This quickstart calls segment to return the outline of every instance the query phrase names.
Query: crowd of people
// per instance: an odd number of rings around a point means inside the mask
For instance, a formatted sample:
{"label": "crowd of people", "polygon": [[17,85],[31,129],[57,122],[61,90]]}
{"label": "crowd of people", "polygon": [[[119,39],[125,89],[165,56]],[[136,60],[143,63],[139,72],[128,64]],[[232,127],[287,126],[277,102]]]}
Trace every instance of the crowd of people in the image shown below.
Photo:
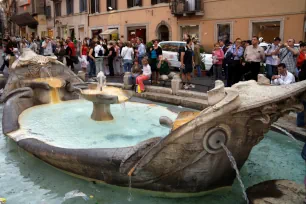
{"label": "crowd of people", "polygon": [[[129,42],[115,41],[108,41],[105,39],[99,38],[92,39],[86,38],[82,41],[73,39],[69,37],[65,40],[58,37],[54,39],[47,37],[41,39],[37,38],[32,38],[28,40],[24,38],[17,40],[14,36],[9,39],[3,41],[4,45],[4,62],[0,69],[0,71],[9,66],[15,59],[19,57],[24,48],[29,48],[38,54],[46,56],[56,55],[59,61],[64,62],[73,72],[75,64],[80,64],[84,72],[89,70],[87,74],[89,78],[95,77],[101,71],[110,76],[121,76],[126,72],[132,72],[132,80],[135,84],[140,86],[141,91],[144,91],[143,81],[150,80],[152,84],[158,84],[161,75],[166,75],[170,73],[170,62],[163,58],[163,51],[159,45],[159,40],[152,40],[152,46],[147,47],[140,38],[133,39]],[[252,40],[243,41],[238,37],[233,44],[220,40],[214,44],[214,48],[212,52],[212,59],[213,65],[211,70],[215,80],[226,80],[228,88],[239,81],[250,80],[256,80],[259,73],[265,73],[267,77],[271,80],[271,84],[278,85],[293,83],[298,80],[303,80],[306,76],[305,72],[303,68],[306,57],[306,43],[300,43],[299,48],[295,47],[295,39],[288,39],[286,43],[282,43],[279,37],[274,38],[274,42],[265,49],[259,45],[259,40],[257,36],[253,36]],[[181,64],[180,70],[184,89],[194,88],[195,87],[191,82],[192,74],[196,68],[199,77],[201,72],[201,60],[199,44],[195,39],[191,39],[189,35],[185,33],[184,38],[186,45],[178,50],[178,60]],[[262,63],[266,64],[263,69]],[[135,79],[139,76],[138,80]]]}
{"label": "crowd of people", "polygon": [[253,36],[252,40],[243,41],[238,37],[233,44],[227,45],[221,40],[214,45],[214,50],[212,51],[213,59],[213,73],[215,80],[219,80],[226,79],[228,88],[239,81],[250,80],[257,80],[258,73],[265,73],[266,77],[271,80],[271,84],[278,85],[293,83],[298,80],[304,80],[305,70],[302,68],[306,58],[306,44],[300,41],[299,48],[295,46],[295,39],[288,39],[286,43],[281,43],[281,39],[278,37],[274,38],[274,42],[265,49],[259,45],[259,40],[257,36]]}

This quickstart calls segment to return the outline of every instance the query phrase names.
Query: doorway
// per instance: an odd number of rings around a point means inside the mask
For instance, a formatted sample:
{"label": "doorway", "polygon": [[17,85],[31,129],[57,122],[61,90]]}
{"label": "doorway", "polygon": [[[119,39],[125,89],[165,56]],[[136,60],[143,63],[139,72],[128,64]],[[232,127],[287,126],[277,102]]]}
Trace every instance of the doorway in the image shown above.
{"label": "doorway", "polygon": [[160,41],[169,41],[169,30],[167,26],[165,25],[161,25],[158,29],[158,35],[159,33],[158,37]]}
{"label": "doorway", "polygon": [[129,27],[127,28],[128,34],[128,40],[131,41],[131,39],[135,39],[137,37],[141,38],[142,40],[143,38],[143,42],[146,43],[146,27]]}

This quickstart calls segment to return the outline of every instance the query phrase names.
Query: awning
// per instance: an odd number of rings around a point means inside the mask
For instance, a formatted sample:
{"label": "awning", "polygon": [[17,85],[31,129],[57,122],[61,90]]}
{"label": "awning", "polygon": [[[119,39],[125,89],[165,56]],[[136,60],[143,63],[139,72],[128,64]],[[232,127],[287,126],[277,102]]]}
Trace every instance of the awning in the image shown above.
{"label": "awning", "polygon": [[108,35],[118,33],[118,29],[107,29],[109,30],[105,30],[105,31],[100,34],[102,35]]}
{"label": "awning", "polygon": [[20,15],[15,15],[11,17],[11,20],[19,26],[25,26],[34,27],[38,25],[38,22],[37,21],[30,13],[26,12],[27,13],[18,14]]}

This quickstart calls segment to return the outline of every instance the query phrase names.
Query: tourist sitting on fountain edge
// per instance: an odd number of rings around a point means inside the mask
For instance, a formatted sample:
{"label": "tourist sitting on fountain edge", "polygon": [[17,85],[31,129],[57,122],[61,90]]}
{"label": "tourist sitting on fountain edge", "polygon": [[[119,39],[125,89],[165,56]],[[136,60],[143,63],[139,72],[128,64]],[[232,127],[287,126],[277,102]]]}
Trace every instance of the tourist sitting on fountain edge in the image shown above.
{"label": "tourist sitting on fountain edge", "polygon": [[136,78],[140,75],[141,75],[142,70],[142,66],[140,64],[139,66],[138,60],[134,60],[134,64],[131,71],[132,72],[132,76],[131,74],[130,78],[132,85],[132,89],[134,90],[136,83]]}
{"label": "tourist sitting on fountain edge", "polygon": [[143,69],[143,73],[141,75],[136,78],[136,84],[138,85],[137,89],[138,93],[139,91],[140,93],[145,91],[144,83],[143,82],[150,79],[151,75],[152,71],[151,73],[151,68],[149,64],[148,63],[148,58],[144,58],[142,59]]}

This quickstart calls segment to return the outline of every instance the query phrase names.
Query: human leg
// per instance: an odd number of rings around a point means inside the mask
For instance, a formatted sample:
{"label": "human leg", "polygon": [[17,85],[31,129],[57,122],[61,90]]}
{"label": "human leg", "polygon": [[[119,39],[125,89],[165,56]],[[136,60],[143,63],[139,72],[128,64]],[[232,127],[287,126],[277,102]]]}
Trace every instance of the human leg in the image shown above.
{"label": "human leg", "polygon": [[139,65],[142,65],[142,61],[143,57],[138,57],[138,61]]}
{"label": "human leg", "polygon": [[267,78],[269,78],[271,80],[273,73],[273,69],[272,65],[268,64],[267,63],[265,69]]}
{"label": "human leg", "polygon": [[197,72],[197,76],[200,77],[201,77],[201,66],[200,65],[196,65]]}
{"label": "human leg", "polygon": [[131,72],[132,64],[132,60],[129,60],[127,66],[128,72]]}
{"label": "human leg", "polygon": [[95,62],[91,59],[89,60],[90,66],[89,78],[90,77],[94,77],[96,73],[96,67]]}
{"label": "human leg", "polygon": [[142,83],[150,78],[150,77],[145,75],[141,75],[137,77],[136,80],[136,85],[137,83],[140,87],[140,90],[143,91],[145,90],[144,83]]}
{"label": "human leg", "polygon": [[128,72],[128,60],[124,60],[124,65],[123,63],[124,68],[124,72]]}
{"label": "human leg", "polygon": [[110,76],[114,76],[113,60],[113,58],[111,57],[108,58],[108,62],[109,68]]}
{"label": "human leg", "polygon": [[256,81],[257,81],[258,75],[260,71],[260,63],[258,62],[253,62],[251,63],[252,67],[251,65],[252,79]]}
{"label": "human leg", "polygon": [[223,65],[219,64],[215,67],[217,67],[216,70],[217,77],[216,80],[222,80],[222,66]]}

